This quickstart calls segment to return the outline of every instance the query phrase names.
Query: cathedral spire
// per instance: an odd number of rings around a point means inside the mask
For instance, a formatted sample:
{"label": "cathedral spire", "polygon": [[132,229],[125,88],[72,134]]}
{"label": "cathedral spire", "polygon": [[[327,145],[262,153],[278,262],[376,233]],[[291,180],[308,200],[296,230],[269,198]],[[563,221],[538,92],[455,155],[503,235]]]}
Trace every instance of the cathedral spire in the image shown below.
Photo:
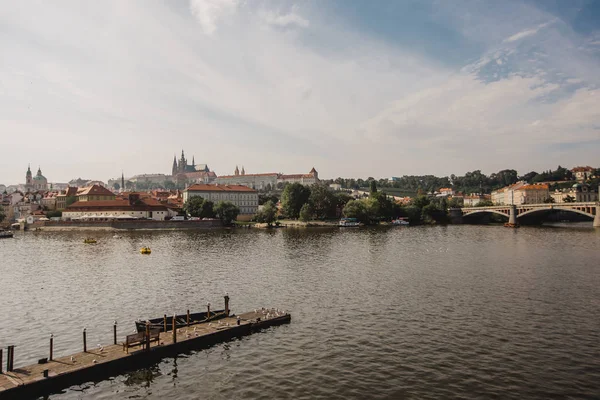
{"label": "cathedral spire", "polygon": [[234,175],[237,176],[239,175],[239,169],[237,165],[236,164],[235,172],[234,170]]}

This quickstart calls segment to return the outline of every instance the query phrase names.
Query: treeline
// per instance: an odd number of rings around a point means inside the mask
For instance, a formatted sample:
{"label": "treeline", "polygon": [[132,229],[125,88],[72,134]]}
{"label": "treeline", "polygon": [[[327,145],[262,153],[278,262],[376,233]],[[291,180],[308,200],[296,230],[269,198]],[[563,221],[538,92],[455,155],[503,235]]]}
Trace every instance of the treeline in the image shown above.
{"label": "treeline", "polygon": [[298,219],[302,221],[337,219],[343,216],[356,219],[364,224],[376,224],[382,222],[388,222],[394,219],[402,217],[406,218],[413,224],[439,222],[444,223],[448,221],[448,208],[458,206],[453,199],[449,201],[444,198],[430,198],[424,195],[418,196],[408,205],[402,205],[396,202],[383,191],[378,190],[376,181],[372,180],[370,186],[369,195],[356,199],[345,192],[333,192],[324,184],[317,184],[307,187],[297,183],[285,185],[280,199],[281,203],[279,214],[276,206],[278,199],[275,195],[263,195],[259,197],[263,204],[262,210],[255,216],[255,221],[272,224],[279,218]]}
{"label": "treeline", "polygon": [[199,196],[193,196],[184,203],[183,210],[188,216],[199,218],[217,218],[221,220],[224,225],[229,225],[236,219],[240,212],[239,208],[232,203],[227,201],[220,201],[215,204],[211,200],[206,200]]}
{"label": "treeline", "polygon": [[[468,172],[461,177],[453,174],[448,177],[437,177],[432,175],[412,176],[407,175],[396,178],[375,180],[372,176],[366,179],[342,178],[327,181],[327,183],[335,183],[340,184],[342,188],[351,190],[368,188],[373,180],[381,188],[391,188],[414,193],[432,193],[444,187],[450,187],[456,192],[461,192],[465,194],[480,193],[484,194],[517,182],[521,180],[531,183],[569,181],[573,179],[571,171],[559,165],[556,169],[540,172],[532,171],[520,176],[515,169],[505,169],[489,175],[484,174],[479,170]],[[598,168],[595,175],[600,175]]]}

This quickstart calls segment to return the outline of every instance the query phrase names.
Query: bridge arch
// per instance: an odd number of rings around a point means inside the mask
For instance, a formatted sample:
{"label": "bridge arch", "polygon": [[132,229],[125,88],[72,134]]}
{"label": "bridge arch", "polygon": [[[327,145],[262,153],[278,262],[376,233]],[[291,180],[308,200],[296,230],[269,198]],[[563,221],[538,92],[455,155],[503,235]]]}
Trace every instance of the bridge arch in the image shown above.
{"label": "bridge arch", "polygon": [[588,217],[594,219],[595,215],[577,209],[571,208],[567,208],[558,206],[554,206],[551,208],[544,208],[534,209],[520,213],[516,216],[519,218],[536,213],[544,212],[561,211],[572,212],[580,214]]}
{"label": "bridge arch", "polygon": [[463,217],[468,217],[477,214],[487,213],[491,213],[503,216],[504,217],[509,218],[509,214],[507,214],[497,210],[487,209],[483,209],[481,210],[477,210],[469,212],[463,215]]}

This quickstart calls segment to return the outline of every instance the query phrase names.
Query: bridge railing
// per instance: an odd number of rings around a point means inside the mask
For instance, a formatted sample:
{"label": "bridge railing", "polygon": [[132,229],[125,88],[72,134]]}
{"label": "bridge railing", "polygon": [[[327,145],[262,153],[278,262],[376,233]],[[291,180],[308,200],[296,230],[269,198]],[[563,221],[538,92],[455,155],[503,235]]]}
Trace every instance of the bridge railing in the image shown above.
{"label": "bridge railing", "polygon": [[[567,208],[576,207],[594,207],[600,204],[600,202],[572,202],[568,203],[565,202],[561,203],[545,203],[527,204],[523,204],[515,205],[515,207],[520,208],[544,208],[569,207]],[[494,210],[507,209],[511,207],[511,205],[496,205],[498,206],[472,207],[460,207],[464,211],[474,211],[479,210],[483,211],[488,210]]]}

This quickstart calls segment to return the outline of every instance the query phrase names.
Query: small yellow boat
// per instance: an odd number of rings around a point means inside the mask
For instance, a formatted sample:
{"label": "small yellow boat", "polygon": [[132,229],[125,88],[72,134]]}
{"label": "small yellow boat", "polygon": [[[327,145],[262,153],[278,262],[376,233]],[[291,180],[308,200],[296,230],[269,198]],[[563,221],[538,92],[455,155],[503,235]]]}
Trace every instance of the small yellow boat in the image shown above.
{"label": "small yellow boat", "polygon": [[151,254],[151,249],[148,247],[144,247],[140,249],[140,253],[143,254]]}
{"label": "small yellow boat", "polygon": [[95,239],[91,238],[86,238],[85,240],[84,238],[84,243],[87,244],[94,244],[98,242]]}

